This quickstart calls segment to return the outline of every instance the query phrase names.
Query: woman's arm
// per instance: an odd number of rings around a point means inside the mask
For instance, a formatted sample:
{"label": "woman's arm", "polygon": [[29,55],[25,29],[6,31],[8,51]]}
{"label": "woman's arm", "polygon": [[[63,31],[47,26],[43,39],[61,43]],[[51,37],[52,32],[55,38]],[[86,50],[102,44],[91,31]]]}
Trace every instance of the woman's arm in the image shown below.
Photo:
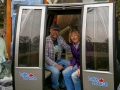
{"label": "woman's arm", "polygon": [[73,66],[73,68],[76,64],[76,58],[73,56],[72,60],[70,62],[70,66]]}

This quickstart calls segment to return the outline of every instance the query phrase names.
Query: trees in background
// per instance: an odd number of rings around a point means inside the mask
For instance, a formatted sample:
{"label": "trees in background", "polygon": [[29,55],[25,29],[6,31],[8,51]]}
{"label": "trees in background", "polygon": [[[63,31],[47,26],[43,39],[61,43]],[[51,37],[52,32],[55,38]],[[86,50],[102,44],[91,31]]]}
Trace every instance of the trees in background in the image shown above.
{"label": "trees in background", "polygon": [[0,29],[3,29],[5,26],[5,2],[4,4],[3,0],[0,0]]}
{"label": "trees in background", "polygon": [[118,31],[119,41],[120,39],[120,0],[116,0],[116,15],[118,18]]}

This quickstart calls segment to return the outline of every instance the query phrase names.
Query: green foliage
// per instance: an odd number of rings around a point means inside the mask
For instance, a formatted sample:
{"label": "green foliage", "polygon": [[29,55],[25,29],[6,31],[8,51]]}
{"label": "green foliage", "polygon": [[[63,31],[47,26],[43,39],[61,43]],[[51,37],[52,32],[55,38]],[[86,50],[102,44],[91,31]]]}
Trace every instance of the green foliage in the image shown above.
{"label": "green foliage", "polygon": [[118,18],[119,19],[118,24],[118,30],[120,30],[120,0],[116,0],[116,15]]}
{"label": "green foliage", "polygon": [[116,16],[120,18],[120,0],[116,0]]}
{"label": "green foliage", "polygon": [[97,53],[94,55],[97,55],[93,58],[96,60],[96,69],[99,70],[108,70],[109,68],[109,61],[108,48],[108,43],[94,43],[94,50],[96,51],[93,51]]}
{"label": "green foliage", "polygon": [[4,23],[5,13],[5,7],[3,3],[0,3],[0,28],[3,28],[4,27]]}
{"label": "green foliage", "polygon": [[120,0],[116,0],[116,16],[117,16],[119,21],[118,22],[118,31],[119,41],[120,39]]}
{"label": "green foliage", "polygon": [[[120,40],[120,29],[118,31],[118,40]],[[120,28],[120,24],[117,26]]]}

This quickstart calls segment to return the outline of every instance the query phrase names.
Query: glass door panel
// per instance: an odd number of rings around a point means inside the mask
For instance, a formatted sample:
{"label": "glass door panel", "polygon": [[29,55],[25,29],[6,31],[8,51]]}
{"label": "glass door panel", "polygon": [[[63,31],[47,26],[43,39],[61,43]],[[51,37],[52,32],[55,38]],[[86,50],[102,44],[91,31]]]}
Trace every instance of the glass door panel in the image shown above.
{"label": "glass door panel", "polygon": [[82,32],[82,66],[81,75],[83,83],[83,89],[81,90],[117,90],[113,88],[115,88],[114,73],[114,66],[115,60],[114,62],[115,56],[113,52],[115,52],[113,48],[114,48],[114,18],[114,3],[95,3],[97,4],[93,4],[85,5],[83,7],[83,12]]}
{"label": "glass door panel", "polygon": [[20,36],[19,41],[19,51],[18,66],[21,67],[21,66],[24,67],[22,66],[29,67],[39,67],[39,50],[40,34],[40,30],[41,20],[41,16],[42,10],[37,10],[31,9],[33,10],[28,10],[24,9],[22,12],[21,19],[22,17],[21,22],[20,31],[19,38]]}
{"label": "glass door panel", "polygon": [[15,66],[15,90],[44,90],[45,87],[44,86],[44,50],[45,42],[44,44],[45,39],[46,23],[46,19],[47,13],[46,15],[47,7],[45,6],[20,6],[19,9],[17,21],[16,28],[15,46]]}
{"label": "glass door panel", "polygon": [[109,46],[108,40],[109,41],[108,33],[109,29],[108,30],[109,24],[109,18],[108,20],[109,14],[109,8],[105,6],[103,7],[91,7],[87,8],[86,26],[86,48],[93,48],[91,49],[94,51],[89,51],[86,49],[86,69],[99,70],[105,71],[109,71],[109,54],[108,50]]}

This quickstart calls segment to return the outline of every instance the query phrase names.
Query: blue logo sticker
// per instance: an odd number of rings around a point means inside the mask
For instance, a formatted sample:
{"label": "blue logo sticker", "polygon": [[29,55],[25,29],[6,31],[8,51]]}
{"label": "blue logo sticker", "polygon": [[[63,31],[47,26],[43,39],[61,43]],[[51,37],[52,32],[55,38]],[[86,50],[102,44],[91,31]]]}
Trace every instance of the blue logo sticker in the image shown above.
{"label": "blue logo sticker", "polygon": [[38,77],[34,76],[34,74],[30,73],[25,73],[27,72],[20,73],[19,71],[19,76],[22,77],[23,80],[37,80],[37,78]]}
{"label": "blue logo sticker", "polygon": [[105,79],[101,78],[98,78],[93,76],[93,77],[88,76],[88,81],[92,82],[92,85],[97,86],[106,86],[107,88],[108,84],[108,83],[103,80]]}

